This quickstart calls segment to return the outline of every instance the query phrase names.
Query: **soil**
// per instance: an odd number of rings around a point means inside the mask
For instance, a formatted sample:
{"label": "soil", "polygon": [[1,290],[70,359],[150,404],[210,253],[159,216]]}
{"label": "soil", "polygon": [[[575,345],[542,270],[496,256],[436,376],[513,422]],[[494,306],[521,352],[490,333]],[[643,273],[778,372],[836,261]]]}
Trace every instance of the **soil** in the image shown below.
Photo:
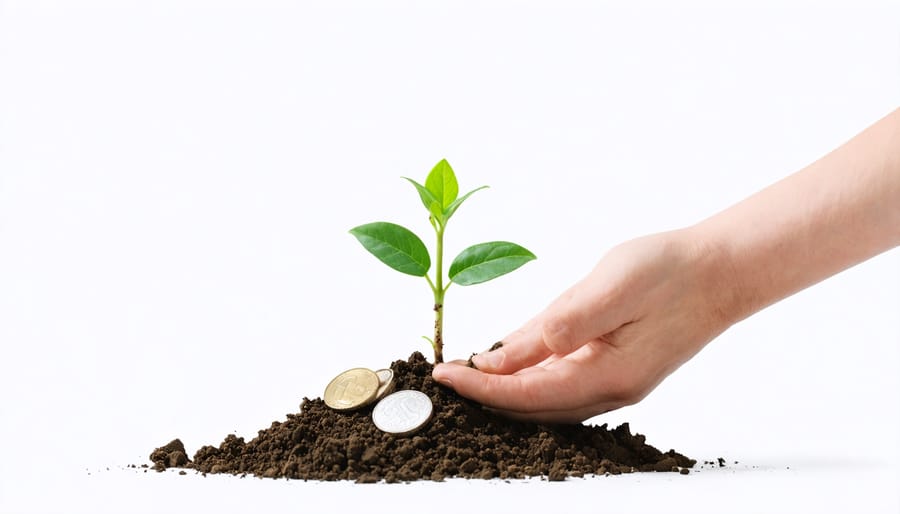
{"label": "soil", "polygon": [[219,446],[202,446],[189,461],[184,445],[177,439],[153,451],[149,457],[157,471],[172,468],[193,469],[201,473],[225,473],[243,476],[313,480],[350,480],[362,483],[426,480],[440,481],[448,477],[511,479],[538,476],[554,481],[594,474],[603,475],[648,471],[688,473],[696,462],[673,450],[664,453],[646,443],[644,435],[632,434],[627,423],[610,430],[605,425],[545,425],[513,421],[494,414],[431,379],[432,365],[417,351],[407,361],[397,360],[392,365],[397,390],[410,389],[422,391],[432,399],[435,411],[431,421],[417,433],[402,437],[389,435],[378,430],[371,421],[372,406],[349,413],[333,411],[320,399],[304,398],[299,414],[287,414],[286,421],[275,421],[249,442],[230,433]]}

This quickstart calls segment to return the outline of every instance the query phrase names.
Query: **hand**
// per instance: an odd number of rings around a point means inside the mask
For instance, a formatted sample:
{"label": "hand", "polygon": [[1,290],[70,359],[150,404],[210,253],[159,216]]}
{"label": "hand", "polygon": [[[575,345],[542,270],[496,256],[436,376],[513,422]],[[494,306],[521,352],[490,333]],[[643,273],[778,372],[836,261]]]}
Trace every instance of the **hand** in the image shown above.
{"label": "hand", "polygon": [[692,227],[633,240],[615,248],[599,262],[595,269],[527,324],[504,340],[503,348],[473,357],[478,370],[455,364],[436,365],[432,376],[463,395],[509,416],[547,422],[576,422],[641,400],[665,378],[731,324],[779,300],[866,259],[900,245],[900,109],[897,109],[822,159]]}
{"label": "hand", "polygon": [[726,267],[713,249],[704,246],[690,228],[631,240],[611,250],[585,279],[581,280],[532,320],[504,339],[502,348],[472,357],[477,370],[456,362],[436,365],[432,377],[456,390],[460,394],[511,417],[543,422],[575,422],[640,401],[671,373],[736,320],[730,319]]}

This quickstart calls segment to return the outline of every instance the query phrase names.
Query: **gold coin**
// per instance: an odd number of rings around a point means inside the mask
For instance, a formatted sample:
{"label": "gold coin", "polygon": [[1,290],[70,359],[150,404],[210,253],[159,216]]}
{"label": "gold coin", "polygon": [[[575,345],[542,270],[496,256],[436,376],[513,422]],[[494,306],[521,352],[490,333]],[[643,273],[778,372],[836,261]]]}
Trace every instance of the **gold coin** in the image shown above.
{"label": "gold coin", "polygon": [[336,410],[352,410],[369,404],[375,399],[380,383],[378,376],[371,370],[364,368],[353,368],[340,374],[331,381],[325,389],[324,398],[325,404]]}

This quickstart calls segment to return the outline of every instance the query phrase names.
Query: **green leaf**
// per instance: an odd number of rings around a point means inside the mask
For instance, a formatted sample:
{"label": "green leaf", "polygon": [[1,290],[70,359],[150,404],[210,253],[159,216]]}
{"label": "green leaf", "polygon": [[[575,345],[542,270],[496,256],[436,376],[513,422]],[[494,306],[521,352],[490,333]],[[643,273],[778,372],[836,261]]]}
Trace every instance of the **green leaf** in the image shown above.
{"label": "green leaf", "polygon": [[488,281],[513,271],[529,261],[537,258],[530,251],[514,243],[498,241],[478,244],[465,249],[454,259],[449,270],[449,277],[451,281],[463,286],[472,285]]}
{"label": "green leaf", "polygon": [[457,199],[458,191],[458,183],[452,168],[445,158],[436,164],[429,174],[426,179],[425,185],[428,189],[440,203],[442,211],[448,209],[451,204]]}
{"label": "green leaf", "polygon": [[350,231],[368,251],[381,261],[392,268],[403,273],[416,276],[425,276],[430,268],[431,263],[428,251],[421,239],[412,232],[402,226],[386,222],[375,222],[355,227]]}
{"label": "green leaf", "polygon": [[443,223],[445,216],[440,202],[429,189],[414,180],[407,177],[402,177],[411,183],[415,187],[419,194],[421,200],[423,204],[429,212],[432,217]]}
{"label": "green leaf", "polygon": [[470,196],[474,193],[480,190],[488,188],[490,186],[484,185],[469,192],[453,201],[449,207],[444,211],[444,219],[448,221],[461,204]]}

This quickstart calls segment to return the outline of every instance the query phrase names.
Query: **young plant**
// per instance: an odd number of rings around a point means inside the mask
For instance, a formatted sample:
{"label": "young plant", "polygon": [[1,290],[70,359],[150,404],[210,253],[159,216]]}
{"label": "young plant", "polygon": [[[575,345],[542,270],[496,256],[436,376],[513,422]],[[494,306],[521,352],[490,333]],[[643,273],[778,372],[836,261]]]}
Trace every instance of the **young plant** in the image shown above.
{"label": "young plant", "polygon": [[369,252],[388,266],[402,273],[425,278],[433,293],[435,318],[433,338],[423,336],[433,346],[436,363],[443,362],[443,315],[445,294],[452,283],[467,286],[488,281],[508,273],[536,258],[530,251],[514,243],[499,241],[481,243],[466,248],[451,262],[445,286],[443,271],[444,234],[449,221],[462,203],[474,193],[489,186],[481,186],[459,197],[457,179],[449,163],[444,159],[437,163],[428,175],[424,185],[405,177],[416,189],[422,202],[429,214],[429,221],[436,234],[435,263],[435,272],[433,280],[429,275],[432,260],[423,241],[411,231],[399,225],[386,222],[375,222],[355,227],[350,231]]}

